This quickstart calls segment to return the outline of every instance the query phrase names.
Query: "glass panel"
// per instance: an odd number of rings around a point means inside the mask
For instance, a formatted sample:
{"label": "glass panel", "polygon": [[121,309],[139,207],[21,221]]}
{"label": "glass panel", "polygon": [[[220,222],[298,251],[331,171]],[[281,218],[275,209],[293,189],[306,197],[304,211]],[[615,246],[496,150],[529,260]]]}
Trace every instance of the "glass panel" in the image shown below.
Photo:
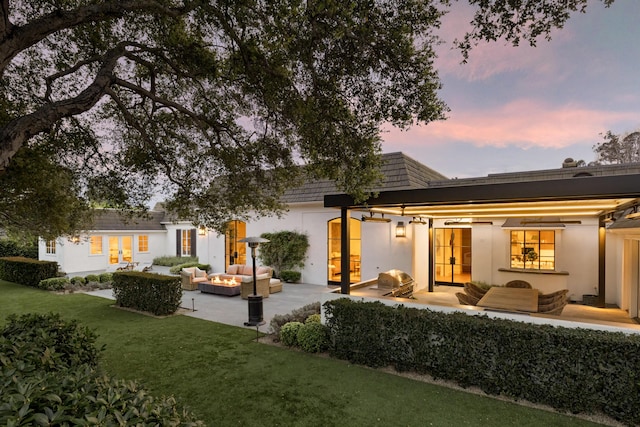
{"label": "glass panel", "polygon": [[90,254],[93,255],[100,255],[103,253],[102,240],[102,236],[91,236],[90,239]]}
{"label": "glass panel", "polygon": [[543,270],[555,270],[555,231],[551,230],[523,230],[515,231],[511,231],[511,247],[510,264],[511,268]]}
{"label": "glass panel", "polygon": [[182,249],[182,255],[185,256],[190,256],[191,254],[191,230],[187,229],[186,230],[182,230],[182,245],[181,243]]}
{"label": "glass panel", "polygon": [[[342,257],[341,250],[341,218],[336,218],[328,222],[328,282],[340,283],[342,274],[341,267],[341,261]],[[351,252],[349,257],[350,273],[349,277],[350,283],[355,283],[361,281],[361,221],[350,217],[350,250]]]}
{"label": "glass panel", "polygon": [[133,238],[130,236],[122,236],[122,261],[127,262],[132,262],[133,260],[132,254],[133,252],[133,243],[132,245]]}
{"label": "glass panel", "polygon": [[229,222],[225,236],[226,243],[225,244],[225,271],[230,265],[237,264],[246,264],[247,244],[244,242],[239,242],[246,237],[246,223],[242,221],[234,220]]}
{"label": "glass panel", "polygon": [[456,283],[463,283],[471,280],[471,266],[472,262],[471,245],[471,228],[440,228],[434,230],[435,242],[434,263],[435,261],[435,282]]}
{"label": "glass panel", "polygon": [[109,239],[109,265],[118,264],[119,260],[119,238],[116,236],[110,236]]}
{"label": "glass panel", "polygon": [[138,237],[138,248],[139,252],[148,252],[148,236],[146,235],[141,235],[139,236]]}

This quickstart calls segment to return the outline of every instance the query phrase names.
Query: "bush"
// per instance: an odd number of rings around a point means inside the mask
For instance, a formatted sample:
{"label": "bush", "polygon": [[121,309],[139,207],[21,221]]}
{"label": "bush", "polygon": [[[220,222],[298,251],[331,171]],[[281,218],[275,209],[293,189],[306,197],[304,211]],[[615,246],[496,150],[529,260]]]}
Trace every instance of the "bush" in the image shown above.
{"label": "bush", "polygon": [[8,238],[0,239],[0,257],[23,257],[38,260],[38,245],[37,240],[26,242],[13,240]]}
{"label": "bush", "polygon": [[99,281],[100,283],[104,283],[111,282],[113,279],[113,274],[108,272],[106,272],[99,275]]}
{"label": "bush", "polygon": [[75,276],[70,279],[71,284],[75,285],[76,286],[81,286],[85,284],[86,284],[86,279],[83,277],[79,276]]}
{"label": "bush", "polygon": [[281,231],[272,233],[264,233],[260,236],[269,240],[269,242],[261,244],[258,256],[263,265],[267,265],[273,267],[274,271],[274,277],[284,279],[281,275],[284,270],[290,270],[296,268],[303,268],[306,255],[309,245],[307,234],[291,231]]}
{"label": "bush", "polygon": [[288,283],[293,283],[298,282],[301,278],[301,273],[297,271],[287,270],[283,270],[280,274],[280,278],[284,281]]}
{"label": "bush", "polygon": [[85,276],[86,283],[94,282],[99,283],[100,281],[100,276],[98,275],[92,274]]}
{"label": "bush", "polygon": [[281,328],[280,333],[280,341],[285,345],[290,347],[298,344],[297,338],[298,332],[304,324],[300,322],[295,321],[287,323]]}
{"label": "bush", "polygon": [[57,278],[52,278],[41,280],[38,285],[38,288],[49,291],[60,291],[64,290],[71,284],[70,280],[64,277],[55,277]]}
{"label": "bush", "polygon": [[63,426],[70,425],[204,425],[192,415],[179,408],[172,397],[157,399],[150,395],[134,381],[122,381],[99,374],[99,352],[95,346],[96,335],[86,328],[80,327],[76,321],[63,321],[58,314],[27,314],[19,318],[14,315],[8,317],[8,322],[0,333],[0,377],[8,380],[0,382],[0,395],[3,399],[0,408],[0,425],[28,426],[39,425]]}
{"label": "bush", "polygon": [[46,279],[58,276],[58,266],[57,262],[41,261],[23,257],[5,257],[0,259],[0,279],[16,283],[34,287],[38,287],[40,281]]}
{"label": "bush", "polygon": [[321,314],[311,314],[313,315],[308,316],[304,323],[306,324],[309,323],[321,323]]}
{"label": "bush", "polygon": [[305,322],[308,317],[314,314],[320,314],[320,302],[315,302],[306,305],[301,308],[293,310],[291,313],[283,315],[275,315],[270,322],[270,331],[276,340],[279,340],[281,327],[291,321]]}
{"label": "bush", "polygon": [[113,290],[117,305],[162,316],[175,313],[180,306],[182,295],[181,283],[179,277],[164,275],[142,272],[118,272],[113,275]]}
{"label": "bush", "polygon": [[472,316],[460,312],[444,313],[401,306],[390,307],[378,302],[357,302],[344,298],[325,302],[327,326],[330,332],[332,356],[373,367],[394,366],[397,371],[412,371],[455,382],[464,387],[476,386],[488,394],[505,396],[551,406],[560,411],[576,413],[602,413],[628,425],[640,425],[640,406],[636,404],[640,388],[640,336],[586,329],[578,329],[539,325],[484,316]]}
{"label": "bush", "polygon": [[328,349],[329,345],[329,339],[328,328],[324,325],[318,322],[308,322],[300,327],[297,334],[297,343],[304,351],[312,353],[322,352]]}
{"label": "bush", "polygon": [[153,258],[153,264],[155,265],[171,267],[186,263],[198,263],[198,257],[193,257],[165,256],[160,257]]}

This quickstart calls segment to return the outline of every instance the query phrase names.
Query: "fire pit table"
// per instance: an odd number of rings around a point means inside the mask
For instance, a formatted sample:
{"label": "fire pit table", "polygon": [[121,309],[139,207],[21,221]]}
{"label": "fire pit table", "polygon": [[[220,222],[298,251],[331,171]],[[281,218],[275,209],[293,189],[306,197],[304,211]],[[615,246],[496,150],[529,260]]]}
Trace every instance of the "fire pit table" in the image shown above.
{"label": "fire pit table", "polygon": [[241,284],[233,280],[231,281],[227,280],[221,281],[219,278],[215,277],[209,281],[198,283],[198,289],[203,293],[209,293],[218,295],[233,296],[240,295],[241,291]]}

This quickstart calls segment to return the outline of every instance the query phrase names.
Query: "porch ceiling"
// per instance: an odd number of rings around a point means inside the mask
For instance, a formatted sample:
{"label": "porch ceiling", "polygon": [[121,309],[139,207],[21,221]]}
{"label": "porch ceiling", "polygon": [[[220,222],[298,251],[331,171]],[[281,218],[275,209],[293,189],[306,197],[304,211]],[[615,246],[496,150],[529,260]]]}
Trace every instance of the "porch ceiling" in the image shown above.
{"label": "porch ceiling", "polygon": [[325,207],[344,208],[411,217],[444,218],[534,217],[555,215],[566,216],[600,216],[638,203],[640,199],[640,173],[627,175],[584,177],[541,181],[517,182],[473,185],[457,185],[453,179],[450,185],[446,185],[421,189],[383,192],[361,204],[356,204],[349,195],[325,195]]}

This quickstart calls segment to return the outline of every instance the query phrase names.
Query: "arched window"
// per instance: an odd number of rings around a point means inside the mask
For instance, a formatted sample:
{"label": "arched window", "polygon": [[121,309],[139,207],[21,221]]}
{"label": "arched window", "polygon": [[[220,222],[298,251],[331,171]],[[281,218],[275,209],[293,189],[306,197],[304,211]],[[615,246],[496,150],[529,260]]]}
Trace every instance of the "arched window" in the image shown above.
{"label": "arched window", "polygon": [[233,220],[228,223],[227,230],[225,234],[225,272],[231,264],[246,264],[246,243],[239,240],[246,238],[246,223],[238,220]]}
{"label": "arched window", "polygon": [[[327,234],[328,238],[328,280],[329,284],[340,285],[342,276],[341,265],[342,254],[341,253],[341,218],[336,218],[328,221],[328,230]],[[355,283],[361,281],[361,221],[350,217],[350,269],[349,273],[350,283]]]}

